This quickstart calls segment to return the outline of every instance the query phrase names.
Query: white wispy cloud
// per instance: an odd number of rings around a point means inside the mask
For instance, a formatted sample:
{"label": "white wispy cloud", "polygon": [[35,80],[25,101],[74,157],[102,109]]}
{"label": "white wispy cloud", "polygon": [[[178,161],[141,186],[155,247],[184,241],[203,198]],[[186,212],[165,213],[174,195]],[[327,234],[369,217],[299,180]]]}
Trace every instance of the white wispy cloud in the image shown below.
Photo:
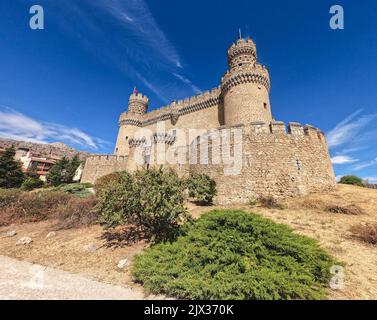
{"label": "white wispy cloud", "polygon": [[197,94],[201,93],[201,91],[199,87],[198,87],[194,84],[187,78],[182,75],[173,72],[173,75],[180,80],[185,83],[192,88],[193,91]]}
{"label": "white wispy cloud", "polygon": [[[185,73],[180,56],[176,48],[158,24],[155,19],[147,4],[144,0],[105,0],[91,1],[87,0],[89,5],[95,6],[104,12],[109,14],[124,32],[121,34],[117,34],[118,39],[110,45],[117,51],[122,53],[114,60],[121,59],[121,70],[137,83],[141,82],[158,96],[165,103],[171,100],[171,97],[176,94],[180,96],[183,92],[182,88],[186,87],[186,95],[188,89],[196,94],[202,90],[192,82]],[[180,85],[173,85],[172,76],[180,81]]]}
{"label": "white wispy cloud", "polygon": [[106,143],[104,140],[90,136],[77,128],[72,128],[58,124],[40,121],[31,118],[8,107],[0,107],[0,137],[37,143],[47,143],[57,141],[70,143],[78,146],[87,147],[96,151],[101,146]]}
{"label": "white wispy cloud", "polygon": [[361,163],[354,166],[354,170],[359,170],[367,168],[372,166],[377,165],[377,158],[374,159],[370,161]]}
{"label": "white wispy cloud", "polygon": [[348,156],[340,155],[339,156],[335,156],[331,158],[331,159],[332,164],[346,164],[353,163],[359,161],[356,159],[354,159]]}
{"label": "white wispy cloud", "polygon": [[[193,95],[202,91],[191,79],[176,47],[158,23],[145,0],[84,0],[73,2],[69,7],[58,1],[49,4],[52,17],[50,20],[58,25],[62,32],[79,42],[85,50],[95,56],[103,62],[117,68],[133,82],[132,86],[144,86],[151,90],[163,103]],[[174,73],[181,76],[177,78]]]}
{"label": "white wispy cloud", "polygon": [[144,0],[100,0],[95,2],[91,1],[89,2],[95,5],[98,5],[102,8],[107,11],[120,22],[123,27],[126,28],[142,41],[147,46],[154,50],[154,54],[160,55],[161,59],[167,60],[178,68],[182,68],[182,67],[179,55],[176,49],[156,22],[148,6]]}
{"label": "white wispy cloud", "polygon": [[363,110],[359,109],[336,125],[336,127],[329,132],[328,131],[327,138],[328,144],[330,148],[334,148],[343,145],[358,141],[359,141],[361,136],[365,133],[365,129],[371,124],[371,122],[377,118],[377,114],[372,114],[364,115],[360,116]]}
{"label": "white wispy cloud", "polygon": [[138,79],[147,87],[158,96],[160,97],[160,98],[164,103],[168,103],[169,101],[164,92],[158,87],[152,83],[140,74],[139,72],[135,71],[134,72],[135,74]]}

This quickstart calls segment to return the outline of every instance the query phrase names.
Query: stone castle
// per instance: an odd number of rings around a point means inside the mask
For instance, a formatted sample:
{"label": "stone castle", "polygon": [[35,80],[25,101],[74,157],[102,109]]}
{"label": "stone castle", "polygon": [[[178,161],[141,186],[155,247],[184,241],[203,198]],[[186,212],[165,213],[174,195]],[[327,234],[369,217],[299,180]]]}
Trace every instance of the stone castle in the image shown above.
{"label": "stone castle", "polygon": [[[252,39],[240,39],[228,49],[228,69],[220,81],[220,86],[197,96],[173,102],[169,105],[148,113],[149,101],[147,97],[135,91],[130,97],[127,111],[120,116],[119,125],[119,132],[114,155],[104,155],[94,156],[87,159],[82,178],[82,182],[93,182],[101,176],[115,171],[126,170],[132,171],[142,167],[153,165],[163,165],[174,168],[181,175],[188,175],[194,173],[206,173],[217,181],[218,193],[216,202],[221,204],[234,203],[243,203],[261,196],[273,196],[279,198],[303,195],[311,192],[327,190],[335,185],[335,179],[324,133],[313,126],[290,122],[287,127],[283,122],[273,120],[270,102],[270,78],[267,68],[258,63],[256,46]],[[171,157],[179,160],[167,162],[165,157],[169,152]]]}

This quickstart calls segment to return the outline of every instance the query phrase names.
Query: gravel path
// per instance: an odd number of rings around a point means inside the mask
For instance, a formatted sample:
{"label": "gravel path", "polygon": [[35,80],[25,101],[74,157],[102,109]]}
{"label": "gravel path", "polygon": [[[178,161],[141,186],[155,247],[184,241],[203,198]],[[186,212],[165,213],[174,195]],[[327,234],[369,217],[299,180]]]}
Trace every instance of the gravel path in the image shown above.
{"label": "gravel path", "polygon": [[32,264],[24,261],[20,261],[0,255],[0,300],[12,300],[17,299],[28,300],[32,299],[37,300],[110,300],[132,300],[155,299],[160,297],[150,296],[146,297],[143,292],[132,288],[123,287],[110,285],[89,279],[83,276],[47,267]]}

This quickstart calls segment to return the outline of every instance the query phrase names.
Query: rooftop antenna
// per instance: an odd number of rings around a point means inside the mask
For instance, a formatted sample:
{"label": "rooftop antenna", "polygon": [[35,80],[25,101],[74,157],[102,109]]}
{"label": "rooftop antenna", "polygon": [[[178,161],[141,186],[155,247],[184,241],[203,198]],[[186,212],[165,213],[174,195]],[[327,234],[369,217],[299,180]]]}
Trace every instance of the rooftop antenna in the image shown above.
{"label": "rooftop antenna", "polygon": [[242,39],[241,27],[240,29],[239,27],[239,39]]}

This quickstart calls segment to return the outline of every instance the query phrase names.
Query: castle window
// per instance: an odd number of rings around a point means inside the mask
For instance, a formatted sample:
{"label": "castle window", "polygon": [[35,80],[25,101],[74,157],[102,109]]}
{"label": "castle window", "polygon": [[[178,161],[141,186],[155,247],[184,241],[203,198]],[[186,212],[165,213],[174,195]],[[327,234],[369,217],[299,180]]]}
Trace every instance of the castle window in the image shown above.
{"label": "castle window", "polygon": [[173,130],[172,132],[173,136],[176,136],[176,130]]}
{"label": "castle window", "polygon": [[116,148],[116,152],[118,152],[118,148]]}
{"label": "castle window", "polygon": [[239,63],[241,64],[237,65],[241,67],[242,65],[242,63]]}
{"label": "castle window", "polygon": [[267,103],[264,103],[264,109],[267,109]]}

